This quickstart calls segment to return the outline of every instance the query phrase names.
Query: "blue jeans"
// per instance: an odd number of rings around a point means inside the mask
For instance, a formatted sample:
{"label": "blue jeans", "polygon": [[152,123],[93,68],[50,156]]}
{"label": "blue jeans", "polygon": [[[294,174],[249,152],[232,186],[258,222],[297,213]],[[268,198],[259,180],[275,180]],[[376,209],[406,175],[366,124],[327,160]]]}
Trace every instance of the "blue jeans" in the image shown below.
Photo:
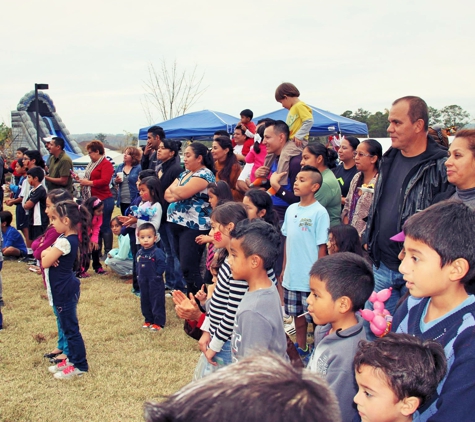
{"label": "blue jeans", "polygon": [[[389,299],[384,303],[387,310],[393,315],[398,301],[408,291],[404,284],[406,283],[403,279],[403,275],[397,271],[392,271],[380,261],[380,268],[373,266],[373,270],[375,282],[375,287],[374,291],[378,292],[387,288],[392,287],[391,295]],[[368,301],[366,304],[365,308],[369,309],[373,309],[372,304]],[[368,306],[369,303],[372,306]]]}
{"label": "blue jeans", "polygon": [[[375,286],[374,291],[377,292],[387,288],[392,287],[391,296],[384,304],[386,309],[393,315],[398,301],[406,292],[405,282],[401,273],[391,270],[380,261],[380,267],[376,268],[373,264],[373,271],[375,282]],[[365,320],[364,325],[368,340],[374,340],[377,338],[370,329],[370,323]],[[368,301],[365,304],[365,309],[373,310],[373,304]]]}
{"label": "blue jeans", "polygon": [[55,305],[61,325],[69,347],[69,352],[68,356],[69,362],[73,364],[78,369],[82,371],[88,371],[88,365],[86,357],[86,352],[84,342],[81,334],[79,330],[79,326],[77,316],[77,305],[79,298],[79,293],[69,302]]}
{"label": "blue jeans", "polygon": [[173,236],[170,229],[170,225],[167,223],[162,223],[159,230],[161,242],[161,246],[166,256],[166,279],[165,288],[171,290],[180,290],[186,293],[186,283],[185,283],[178,258],[175,252],[173,241]]}
{"label": "blue jeans", "polygon": [[64,355],[69,356],[69,350],[67,340],[64,334],[58,314],[56,307],[56,306],[53,305],[53,310],[56,317],[57,326],[58,332],[58,337],[57,348],[62,351]]}
{"label": "blue jeans", "polygon": [[227,340],[224,344],[220,352],[216,353],[212,360],[218,364],[218,368],[212,365],[207,361],[202,371],[201,378],[202,378],[212,373],[217,369],[231,364],[232,362],[231,340]]}
{"label": "blue jeans", "polygon": [[138,278],[141,296],[140,297],[141,309],[145,322],[158,325],[164,328],[166,320],[165,299],[165,286],[162,277],[156,274],[141,275]]}
{"label": "blue jeans", "polygon": [[111,218],[114,208],[114,201],[113,197],[110,197],[105,199],[101,202],[104,204],[103,211],[103,221],[100,229],[100,233],[102,234],[111,232],[110,224]]}

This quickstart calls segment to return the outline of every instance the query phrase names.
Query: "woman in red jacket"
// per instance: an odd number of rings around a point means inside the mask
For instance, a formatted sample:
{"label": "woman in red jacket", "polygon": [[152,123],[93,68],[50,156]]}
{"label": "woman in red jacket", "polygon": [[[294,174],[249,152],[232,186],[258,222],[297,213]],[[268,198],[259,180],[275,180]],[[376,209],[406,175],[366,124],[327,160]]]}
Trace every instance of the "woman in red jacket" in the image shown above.
{"label": "woman in red jacket", "polygon": [[111,216],[114,208],[114,199],[110,187],[111,180],[114,172],[114,169],[111,163],[105,156],[105,151],[103,143],[97,140],[93,140],[86,145],[86,148],[91,161],[86,168],[84,178],[76,178],[79,182],[81,186],[81,195],[83,202],[92,196],[99,198],[102,202],[104,206],[103,213],[103,222],[100,229],[99,246],[104,240],[104,257],[112,249],[113,237],[110,227]]}

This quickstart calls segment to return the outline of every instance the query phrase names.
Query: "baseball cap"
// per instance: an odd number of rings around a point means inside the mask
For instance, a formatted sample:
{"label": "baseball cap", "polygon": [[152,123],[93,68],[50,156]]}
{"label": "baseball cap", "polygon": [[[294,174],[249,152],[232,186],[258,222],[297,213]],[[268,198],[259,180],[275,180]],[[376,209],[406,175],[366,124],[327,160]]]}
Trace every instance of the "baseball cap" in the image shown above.
{"label": "baseball cap", "polygon": [[390,240],[397,242],[404,242],[405,240],[405,235],[403,231],[401,231],[401,232],[391,237]]}

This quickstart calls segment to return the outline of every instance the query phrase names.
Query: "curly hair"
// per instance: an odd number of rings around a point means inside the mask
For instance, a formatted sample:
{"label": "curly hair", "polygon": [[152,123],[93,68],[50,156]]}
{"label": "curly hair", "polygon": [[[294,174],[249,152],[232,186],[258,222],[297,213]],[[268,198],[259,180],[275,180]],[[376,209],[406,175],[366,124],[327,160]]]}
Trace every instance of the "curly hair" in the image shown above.
{"label": "curly hair", "polygon": [[130,146],[124,150],[124,154],[126,153],[131,156],[132,160],[132,166],[135,166],[139,164],[141,160],[142,156],[142,150],[136,147]]}

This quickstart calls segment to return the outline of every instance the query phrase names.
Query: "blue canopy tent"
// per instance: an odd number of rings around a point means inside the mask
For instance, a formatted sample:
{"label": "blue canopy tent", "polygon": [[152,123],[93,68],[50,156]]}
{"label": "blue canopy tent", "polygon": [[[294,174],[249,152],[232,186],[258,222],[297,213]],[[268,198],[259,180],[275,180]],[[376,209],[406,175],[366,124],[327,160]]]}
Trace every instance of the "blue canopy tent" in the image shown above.
{"label": "blue canopy tent", "polygon": [[[240,120],[228,114],[210,110],[202,110],[204,111],[193,112],[156,124],[164,129],[167,139],[185,139],[210,138],[218,130],[225,130],[229,133],[233,132],[234,128]],[[139,140],[146,140],[149,127],[141,128],[139,132]]]}
{"label": "blue canopy tent", "polygon": [[[343,135],[368,135],[368,129],[366,124],[323,110],[313,106],[309,105],[313,112],[314,123],[310,131],[310,136],[323,136],[334,135],[340,133]],[[288,110],[283,108],[276,111],[257,117],[253,119],[256,122],[264,118],[270,118],[276,120],[281,120],[286,121]]]}

